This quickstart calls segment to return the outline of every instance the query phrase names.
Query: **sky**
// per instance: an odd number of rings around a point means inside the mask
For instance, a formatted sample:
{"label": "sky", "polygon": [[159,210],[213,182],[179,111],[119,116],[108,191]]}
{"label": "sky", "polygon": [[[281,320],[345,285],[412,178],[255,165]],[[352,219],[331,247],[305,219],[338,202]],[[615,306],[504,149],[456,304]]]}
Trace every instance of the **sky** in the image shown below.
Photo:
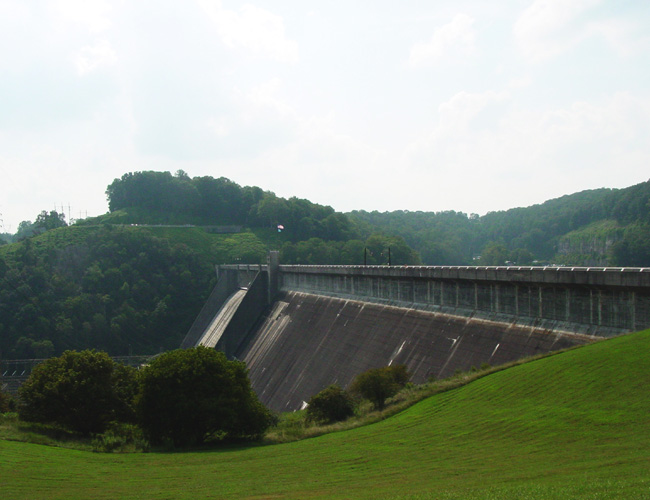
{"label": "sky", "polygon": [[533,204],[586,189],[627,187],[650,179],[650,2],[646,0],[404,0],[313,1],[305,0],[183,0],[0,0],[0,232],[15,232],[22,220],[34,220],[42,210],[62,210],[73,219],[107,213],[106,186],[127,172],[154,170],[227,178],[243,186],[255,185],[284,197],[298,196],[342,211],[363,210],[457,211],[479,214]]}

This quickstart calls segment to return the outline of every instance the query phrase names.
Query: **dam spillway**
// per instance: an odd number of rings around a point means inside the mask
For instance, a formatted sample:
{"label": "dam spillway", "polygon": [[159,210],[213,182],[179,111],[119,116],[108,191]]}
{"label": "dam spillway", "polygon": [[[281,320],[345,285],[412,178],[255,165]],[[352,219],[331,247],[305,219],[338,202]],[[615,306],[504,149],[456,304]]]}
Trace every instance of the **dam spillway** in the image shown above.
{"label": "dam spillway", "polygon": [[216,314],[197,343],[197,345],[214,348],[216,346],[242,301],[246,293],[246,289],[239,289],[229,297]]}

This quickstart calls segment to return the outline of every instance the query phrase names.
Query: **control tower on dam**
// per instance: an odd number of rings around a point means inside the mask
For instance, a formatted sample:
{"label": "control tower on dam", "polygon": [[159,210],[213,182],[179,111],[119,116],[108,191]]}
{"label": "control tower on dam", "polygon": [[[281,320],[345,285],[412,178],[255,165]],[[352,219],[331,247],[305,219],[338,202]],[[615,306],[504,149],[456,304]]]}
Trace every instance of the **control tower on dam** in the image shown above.
{"label": "control tower on dam", "polygon": [[[486,363],[497,365],[523,357],[582,344],[603,338],[650,327],[650,268],[441,267],[337,266],[279,266],[276,254],[272,254],[267,265],[218,265],[219,280],[213,294],[183,342],[184,347],[198,345],[217,314],[229,314],[215,347],[247,363],[253,387],[262,401],[273,410],[284,411],[298,409],[313,395],[334,382],[345,388],[357,374],[370,368],[405,363],[417,384],[431,378],[442,378]],[[238,304],[227,303],[238,289]]]}

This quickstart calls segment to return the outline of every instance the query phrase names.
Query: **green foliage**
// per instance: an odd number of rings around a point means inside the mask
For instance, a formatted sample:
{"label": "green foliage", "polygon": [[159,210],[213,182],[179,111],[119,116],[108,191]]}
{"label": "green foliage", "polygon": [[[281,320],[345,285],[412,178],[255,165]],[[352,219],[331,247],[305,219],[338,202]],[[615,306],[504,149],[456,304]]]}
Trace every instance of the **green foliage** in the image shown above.
{"label": "green foliage", "polygon": [[44,358],[71,349],[95,348],[107,351],[112,355],[152,354],[163,348],[174,348],[178,346],[209,292],[214,276],[211,260],[190,249],[187,245],[152,236],[151,231],[139,228],[108,227],[67,227],[49,231],[39,236],[3,248],[6,252],[0,260],[0,351],[12,358]]}
{"label": "green foliage", "polygon": [[354,402],[351,396],[339,386],[335,385],[331,385],[310,398],[306,412],[306,417],[308,421],[320,423],[332,423],[344,420],[354,414]]}
{"label": "green foliage", "polygon": [[228,361],[223,353],[200,346],[195,348],[168,352],[156,358],[142,371],[141,390],[137,403],[139,418],[141,426],[152,443],[172,442],[175,447],[199,444],[211,437],[233,439],[259,439],[272,421],[272,415],[258,400],[251,388],[246,368],[242,362]]}
{"label": "green foliage", "polygon": [[326,239],[343,240],[350,236],[350,223],[346,216],[335,212],[332,208],[314,204],[306,200],[295,198],[286,199],[277,197],[274,193],[264,191],[257,187],[242,187],[225,178],[200,177],[190,178],[187,174],[173,176],[168,172],[145,171],[124,174],[120,179],[115,179],[108,187],[106,192],[111,213],[126,209],[136,215],[138,219],[121,218],[121,223],[174,223],[215,224],[239,224],[251,227],[263,227],[276,228],[279,223],[285,226],[285,237],[289,239],[306,239],[310,237],[321,237]]}
{"label": "green foliage", "polygon": [[49,230],[67,226],[64,214],[60,214],[55,211],[50,211],[49,213],[46,211],[42,211],[37,217],[34,225],[37,233],[44,232]]}
{"label": "green foliage", "polygon": [[29,237],[33,236],[36,232],[36,228],[31,221],[21,221],[18,226],[17,230],[13,238],[15,242],[16,241],[21,241]]}
{"label": "green foliage", "polygon": [[212,246],[212,251],[213,258],[216,262],[225,263],[259,264],[265,262],[267,254],[269,249],[265,243],[253,233],[240,233],[221,238]]}
{"label": "green foliage", "polygon": [[360,374],[356,377],[351,385],[350,390],[364,398],[370,400],[376,410],[380,410],[384,408],[386,400],[396,394],[403,387],[407,384],[411,376],[408,372],[405,365],[393,365],[380,368],[372,369]]}
{"label": "green foliage", "polygon": [[312,238],[308,240],[294,243],[288,242],[281,247],[280,259],[282,263],[310,265],[315,264],[326,265],[330,264],[347,265],[360,265],[364,263],[364,253],[366,258],[366,265],[388,265],[390,260],[391,265],[415,265],[420,263],[419,257],[404,241],[401,237],[386,236],[379,234],[373,234],[364,241],[354,239],[346,242],[328,241],[318,238]]}
{"label": "green foliage", "polygon": [[117,452],[144,452],[149,451],[149,444],[140,428],[136,425],[118,422],[114,422],[101,434],[94,437],[91,444],[93,451],[106,453]]}
{"label": "green foliage", "polygon": [[487,266],[504,266],[509,259],[508,249],[502,244],[491,242],[482,250],[478,265]]}
{"label": "green foliage", "polygon": [[635,224],[630,226],[625,230],[623,238],[611,246],[610,253],[611,264],[618,266],[650,266],[650,224]]}
{"label": "green foliage", "polygon": [[135,394],[135,369],[116,365],[106,353],[87,350],[82,352],[66,351],[60,357],[52,358],[36,366],[28,379],[19,389],[19,414],[21,419],[29,422],[52,423],[86,434],[102,432],[111,420],[133,420],[132,401]]}
{"label": "green foliage", "polygon": [[0,389],[0,413],[4,413],[6,412],[13,411],[15,407],[15,403],[13,399],[9,394],[5,392]]}

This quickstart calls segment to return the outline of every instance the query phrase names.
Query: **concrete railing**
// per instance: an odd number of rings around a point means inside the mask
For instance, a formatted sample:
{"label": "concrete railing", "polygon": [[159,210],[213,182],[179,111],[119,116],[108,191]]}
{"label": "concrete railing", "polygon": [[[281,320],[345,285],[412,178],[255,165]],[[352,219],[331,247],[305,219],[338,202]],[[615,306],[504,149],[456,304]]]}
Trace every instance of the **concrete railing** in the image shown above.
{"label": "concrete railing", "polygon": [[410,266],[279,266],[280,290],[306,292],[475,317],[602,336],[650,328],[650,268],[510,267]]}
{"label": "concrete railing", "polygon": [[[533,267],[515,266],[505,267],[451,266],[329,266],[277,265],[278,291],[298,291],[474,317],[603,336],[650,328],[650,268],[574,267]],[[258,272],[268,272],[269,265],[223,265],[219,269],[239,272],[243,281]]]}

